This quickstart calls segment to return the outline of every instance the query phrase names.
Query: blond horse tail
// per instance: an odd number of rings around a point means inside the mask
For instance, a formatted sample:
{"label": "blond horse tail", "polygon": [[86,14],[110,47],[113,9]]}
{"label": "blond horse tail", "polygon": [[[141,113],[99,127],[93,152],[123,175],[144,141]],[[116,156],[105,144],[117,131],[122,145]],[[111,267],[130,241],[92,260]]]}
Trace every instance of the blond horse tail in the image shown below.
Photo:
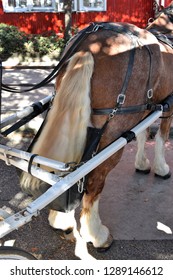
{"label": "blond horse tail", "polygon": [[[70,162],[72,161],[79,162],[82,156],[85,147],[87,128],[90,123],[91,106],[90,105],[90,89],[91,79],[93,72],[94,64],[93,55],[89,52],[78,52],[71,57],[64,75],[61,80],[60,85],[58,86],[56,95],[51,109],[48,114],[46,123],[38,139],[33,148],[32,152],[40,155],[49,158],[64,162]],[[21,183],[23,185],[27,184],[28,189],[30,183],[38,186],[38,179],[33,179],[29,174],[23,173]],[[52,169],[48,171],[57,171]],[[45,166],[43,168],[48,170]]]}

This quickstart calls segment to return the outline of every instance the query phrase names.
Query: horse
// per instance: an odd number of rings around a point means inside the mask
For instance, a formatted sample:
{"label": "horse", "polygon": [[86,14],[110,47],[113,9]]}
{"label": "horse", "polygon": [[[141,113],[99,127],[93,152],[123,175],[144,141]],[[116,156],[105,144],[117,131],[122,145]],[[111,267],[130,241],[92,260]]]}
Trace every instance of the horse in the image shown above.
{"label": "horse", "polygon": [[[32,147],[32,153],[66,163],[73,162],[80,164],[86,145],[88,128],[101,129],[102,133],[96,149],[97,154],[111,143],[133,127],[150,114],[151,110],[172,94],[173,90],[172,74],[173,70],[173,50],[171,46],[158,39],[155,35],[163,31],[165,37],[173,33],[173,1],[169,6],[162,11],[157,18],[144,29],[128,23],[112,23],[106,22],[92,23],[88,29],[86,28],[70,40],[69,44],[65,49],[65,53],[76,44],[69,58],[63,65],[57,75],[55,84],[56,92],[52,105],[47,115],[45,123],[37,140]],[[75,238],[81,238],[86,245],[90,241],[94,247],[101,250],[106,250],[112,245],[113,238],[107,227],[102,224],[99,214],[99,199],[104,186],[105,179],[108,174],[117,164],[120,160],[123,152],[122,148],[88,174],[85,191],[83,195],[80,218],[80,235],[78,232],[74,215],[75,208],[65,214],[54,209],[50,209],[48,220],[50,225],[54,228],[60,228],[65,231],[73,231]],[[173,107],[170,105],[169,112],[164,112],[156,137],[154,167],[154,175],[167,180],[171,175],[170,169],[165,159],[164,145],[169,136]],[[137,137],[138,149],[135,160],[135,170],[142,173],[149,173],[151,168],[145,153],[144,146],[147,139],[147,129]],[[23,190],[33,192],[45,186],[44,182],[23,171],[20,182]],[[41,166],[45,170],[56,173],[59,171]],[[83,31],[84,37],[78,42],[78,37]],[[75,254],[81,258],[85,257],[76,250]]]}

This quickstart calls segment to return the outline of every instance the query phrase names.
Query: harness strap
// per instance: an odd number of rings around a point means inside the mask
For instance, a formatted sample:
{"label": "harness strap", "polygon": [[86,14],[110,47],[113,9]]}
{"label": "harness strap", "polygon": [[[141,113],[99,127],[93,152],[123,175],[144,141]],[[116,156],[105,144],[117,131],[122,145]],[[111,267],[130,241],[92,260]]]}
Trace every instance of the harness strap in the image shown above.
{"label": "harness strap", "polygon": [[168,37],[167,35],[163,34],[154,34],[158,40],[164,43],[170,47],[173,48],[173,42],[171,41],[173,38],[172,36]]}
{"label": "harness strap", "polygon": [[127,140],[127,143],[131,142],[132,140],[136,138],[136,135],[133,131],[129,130],[131,131],[127,131],[120,136],[124,138]]}
{"label": "harness strap", "polygon": [[172,39],[173,41],[173,36],[170,34],[163,34],[161,33],[157,30],[153,28],[147,30],[152,33],[158,40],[167,45],[171,47],[172,48],[173,48],[173,44]]}
{"label": "harness strap", "polygon": [[[141,105],[138,105],[125,107],[119,108],[116,111],[116,115],[129,114],[143,112],[148,110],[151,111],[160,110],[160,104],[145,104]],[[112,113],[112,109],[110,108],[103,108],[99,109],[93,109],[92,112],[95,115],[108,115]]]}
{"label": "harness strap", "polygon": [[151,81],[152,65],[152,54],[149,46],[145,45],[144,46],[148,52],[149,56],[150,63],[149,64],[149,71],[147,83],[147,99],[150,103],[152,96],[153,98],[153,90],[151,85]]}
{"label": "harness strap", "polygon": [[32,174],[31,171],[32,164],[35,157],[39,155],[37,154],[32,154],[28,162],[28,170],[27,170],[29,174],[33,175]]}
{"label": "harness strap", "polygon": [[[136,50],[133,39],[132,42],[132,47],[130,51],[129,60],[127,69],[125,77],[120,94],[118,95],[116,105],[111,111],[110,113],[109,111],[109,116],[108,120],[112,119],[117,114],[118,110],[120,110],[125,101],[127,88],[128,86],[129,81],[132,74],[132,73],[134,62],[135,52]],[[94,109],[94,112],[97,112],[97,109]],[[98,109],[99,111],[101,110],[99,109]]]}
{"label": "harness strap", "polygon": [[160,109],[160,104],[152,104],[151,100],[153,96],[153,90],[151,86],[151,82],[152,64],[152,54],[150,49],[149,46],[144,46],[146,49],[149,55],[149,61],[150,59],[149,67],[149,71],[147,83],[147,99],[148,103],[147,104],[131,106],[127,107],[121,107],[124,103],[126,97],[126,93],[129,81],[132,74],[133,66],[134,65],[135,51],[136,51],[134,39],[134,34],[130,34],[133,35],[132,40],[132,48],[130,51],[128,66],[123,84],[121,91],[117,98],[117,103],[115,107],[116,108],[110,109],[112,108],[108,108],[102,109],[104,108],[98,109],[94,108],[92,111],[94,115],[109,115],[109,119],[113,118],[116,115],[126,114],[142,112],[147,110],[152,111]]}
{"label": "harness strap", "polygon": [[[131,106],[127,107],[119,108],[116,112],[117,115],[126,114],[138,113],[142,112],[147,111],[147,110],[152,112],[153,111],[161,110],[162,107],[163,112],[169,112],[173,105],[173,93],[172,93],[162,101],[161,104],[147,103],[147,104]],[[109,115],[112,111],[112,109],[110,108],[105,108],[101,109],[93,109],[92,111],[94,115]]]}
{"label": "harness strap", "polygon": [[136,50],[134,44],[135,43],[133,43],[129,58],[128,66],[125,77],[124,82],[122,87],[121,92],[118,97],[117,102],[117,108],[121,108],[119,107],[124,103],[125,99],[126,92],[130,78],[131,77],[134,63],[135,52]]}

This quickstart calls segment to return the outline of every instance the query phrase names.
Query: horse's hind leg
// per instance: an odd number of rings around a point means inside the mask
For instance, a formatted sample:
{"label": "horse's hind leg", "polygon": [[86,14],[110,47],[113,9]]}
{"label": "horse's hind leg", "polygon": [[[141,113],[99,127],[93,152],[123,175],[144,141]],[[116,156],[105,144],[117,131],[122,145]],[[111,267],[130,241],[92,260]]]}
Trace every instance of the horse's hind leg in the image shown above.
{"label": "horse's hind leg", "polygon": [[144,130],[144,131],[140,133],[137,137],[137,145],[138,147],[135,160],[135,167],[137,172],[142,172],[140,173],[148,174],[150,171],[150,163],[146,156],[144,149],[145,147],[145,143],[147,139],[148,134],[148,130]]}
{"label": "horse's hind leg", "polygon": [[99,214],[99,197],[93,202],[90,201],[90,197],[86,195],[84,195],[83,202],[83,208],[81,218],[80,220],[81,224],[81,228],[80,233],[86,242],[92,242],[93,246],[97,248],[107,249],[111,245],[112,241],[112,237],[110,236],[108,228],[104,225],[102,223]]}
{"label": "horse's hind leg", "polygon": [[[161,121],[160,127],[156,135],[155,154],[154,167],[155,175],[160,177],[164,179],[168,179],[171,175],[169,167],[165,159],[165,142],[168,140],[169,136],[170,129],[171,123],[172,118],[170,117],[166,118],[163,118]],[[172,112],[169,112],[170,116]]]}

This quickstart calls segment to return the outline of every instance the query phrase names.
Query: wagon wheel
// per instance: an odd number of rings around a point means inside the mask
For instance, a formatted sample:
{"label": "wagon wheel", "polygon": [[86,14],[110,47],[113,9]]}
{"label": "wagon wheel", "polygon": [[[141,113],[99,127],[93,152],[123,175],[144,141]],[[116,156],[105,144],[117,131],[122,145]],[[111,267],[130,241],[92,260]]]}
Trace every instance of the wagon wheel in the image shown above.
{"label": "wagon wheel", "polygon": [[0,247],[0,260],[36,260],[36,258],[31,254],[19,248],[7,246],[4,246]]}

